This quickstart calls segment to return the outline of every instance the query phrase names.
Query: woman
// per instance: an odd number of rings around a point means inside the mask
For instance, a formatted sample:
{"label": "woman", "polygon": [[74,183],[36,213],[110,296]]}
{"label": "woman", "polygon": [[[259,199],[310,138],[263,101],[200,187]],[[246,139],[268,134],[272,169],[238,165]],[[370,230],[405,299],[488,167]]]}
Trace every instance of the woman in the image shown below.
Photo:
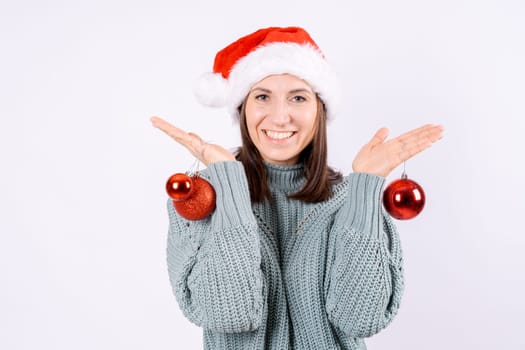
{"label": "woman", "polygon": [[399,238],[391,219],[382,211],[381,196],[386,176],[399,164],[425,149],[441,137],[442,127],[427,125],[387,141],[388,129],[380,129],[360,151],[352,163],[353,173],[343,177],[327,165],[326,122],[335,115],[338,91],[335,76],[316,44],[302,28],[272,28],[259,30],[238,40],[219,52],[215,58],[214,73],[204,77],[198,89],[201,102],[215,106],[227,106],[240,125],[242,145],[234,155],[220,146],[206,143],[193,133],[187,133],[157,117],[152,118],[153,125],[170,135],[208,167],[200,174],[211,182],[217,193],[216,209],[209,218],[191,222],[179,216],[168,200],[170,224],[168,243],[168,265],[171,282],[180,307],[189,320],[203,328],[205,349],[365,349],[363,338],[373,335],[388,325],[398,310],[403,288],[402,259]]}

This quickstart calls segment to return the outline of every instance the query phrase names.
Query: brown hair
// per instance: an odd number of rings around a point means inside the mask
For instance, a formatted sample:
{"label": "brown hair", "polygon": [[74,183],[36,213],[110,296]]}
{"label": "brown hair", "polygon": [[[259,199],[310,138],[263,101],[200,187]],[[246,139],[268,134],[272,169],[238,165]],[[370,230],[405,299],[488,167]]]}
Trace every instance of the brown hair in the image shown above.
{"label": "brown hair", "polygon": [[[297,192],[289,195],[289,198],[312,203],[324,201],[330,198],[332,194],[331,187],[334,184],[342,181],[342,174],[336,171],[327,165],[327,142],[326,119],[326,109],[324,104],[321,99],[317,96],[317,124],[316,131],[312,140],[300,153],[298,162],[304,164],[304,170],[306,182],[303,188]],[[271,200],[271,194],[267,184],[266,171],[261,155],[252,141],[249,135],[246,121],[245,100],[239,108],[240,128],[242,145],[237,149],[236,156],[237,160],[242,162],[246,173],[252,202],[261,202],[265,200]]]}

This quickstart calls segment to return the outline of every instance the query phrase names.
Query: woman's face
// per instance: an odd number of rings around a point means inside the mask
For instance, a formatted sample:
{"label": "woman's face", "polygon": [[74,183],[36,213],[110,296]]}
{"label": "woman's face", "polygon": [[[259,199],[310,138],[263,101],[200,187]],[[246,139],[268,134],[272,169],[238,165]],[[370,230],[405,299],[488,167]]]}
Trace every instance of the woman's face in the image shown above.
{"label": "woman's face", "polygon": [[311,141],[315,133],[317,113],[317,99],[316,95],[308,83],[294,76],[287,74],[269,76],[255,84],[249,92],[245,108],[247,128],[251,139],[265,161],[277,165],[289,165],[296,164],[300,153]]}

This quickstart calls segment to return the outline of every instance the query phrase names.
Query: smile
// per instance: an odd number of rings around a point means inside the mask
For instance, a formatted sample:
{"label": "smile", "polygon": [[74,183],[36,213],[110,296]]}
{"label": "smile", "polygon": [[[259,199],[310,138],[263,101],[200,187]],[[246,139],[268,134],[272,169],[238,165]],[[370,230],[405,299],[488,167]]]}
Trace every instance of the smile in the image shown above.
{"label": "smile", "polygon": [[263,131],[269,138],[277,140],[283,140],[292,137],[295,133],[294,131],[280,132],[269,130],[263,130]]}

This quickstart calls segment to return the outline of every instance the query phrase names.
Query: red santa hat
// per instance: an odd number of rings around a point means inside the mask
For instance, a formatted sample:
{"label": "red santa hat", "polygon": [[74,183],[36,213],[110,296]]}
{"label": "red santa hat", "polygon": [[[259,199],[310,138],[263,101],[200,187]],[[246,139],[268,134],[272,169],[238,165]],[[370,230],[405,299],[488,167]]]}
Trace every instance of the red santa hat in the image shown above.
{"label": "red santa hat", "polygon": [[329,120],[336,114],[340,91],[336,76],[317,45],[307,32],[299,27],[271,27],[262,29],[241,38],[219,51],[216,55],[212,72],[204,74],[198,81],[195,88],[195,93],[199,101],[204,105],[214,107],[226,107],[233,116],[238,119],[238,108],[244,100],[253,85],[270,75],[288,73],[306,81],[324,102]]}

